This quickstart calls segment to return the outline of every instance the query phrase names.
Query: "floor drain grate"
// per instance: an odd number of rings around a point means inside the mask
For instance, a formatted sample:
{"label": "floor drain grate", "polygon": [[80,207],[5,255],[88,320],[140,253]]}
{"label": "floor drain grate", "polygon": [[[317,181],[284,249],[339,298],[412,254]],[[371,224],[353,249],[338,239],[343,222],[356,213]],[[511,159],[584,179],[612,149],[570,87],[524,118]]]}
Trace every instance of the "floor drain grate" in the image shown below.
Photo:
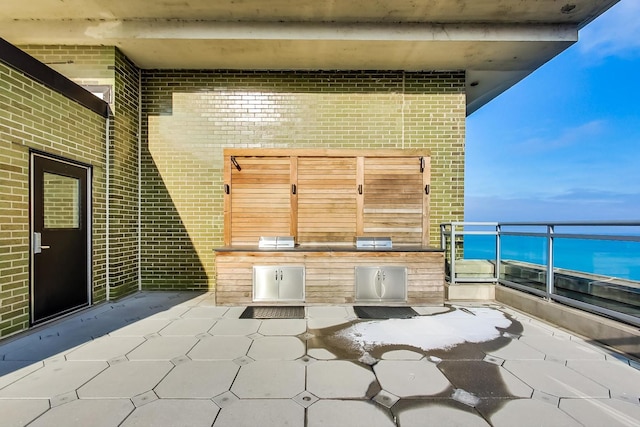
{"label": "floor drain grate", "polygon": [[305,311],[303,306],[252,306],[246,308],[239,318],[251,319],[305,319]]}
{"label": "floor drain grate", "polygon": [[414,317],[420,315],[410,307],[398,307],[376,306],[355,306],[354,309],[356,315],[362,319],[405,319]]}

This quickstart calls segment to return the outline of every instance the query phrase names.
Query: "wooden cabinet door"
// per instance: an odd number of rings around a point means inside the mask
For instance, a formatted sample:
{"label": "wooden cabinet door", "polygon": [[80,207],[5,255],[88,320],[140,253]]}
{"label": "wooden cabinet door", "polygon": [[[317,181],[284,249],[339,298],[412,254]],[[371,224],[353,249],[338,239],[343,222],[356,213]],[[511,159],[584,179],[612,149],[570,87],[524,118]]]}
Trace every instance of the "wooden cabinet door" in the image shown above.
{"label": "wooden cabinet door", "polygon": [[428,224],[428,197],[424,187],[428,184],[428,161],[419,157],[366,157],[364,161],[363,222],[363,236],[390,236],[394,244],[406,244],[417,245],[426,244],[425,235]]}
{"label": "wooden cabinet door", "polygon": [[356,235],[356,225],[358,212],[357,205],[357,159],[353,157],[298,157],[297,170],[298,202],[297,208],[298,222],[298,240],[301,244],[312,243],[352,244]]}
{"label": "wooden cabinet door", "polygon": [[230,220],[230,245],[257,245],[260,236],[291,236],[291,190],[290,177],[291,161],[289,157],[234,157],[239,167],[231,166],[231,171],[230,198],[230,210],[227,214]]}

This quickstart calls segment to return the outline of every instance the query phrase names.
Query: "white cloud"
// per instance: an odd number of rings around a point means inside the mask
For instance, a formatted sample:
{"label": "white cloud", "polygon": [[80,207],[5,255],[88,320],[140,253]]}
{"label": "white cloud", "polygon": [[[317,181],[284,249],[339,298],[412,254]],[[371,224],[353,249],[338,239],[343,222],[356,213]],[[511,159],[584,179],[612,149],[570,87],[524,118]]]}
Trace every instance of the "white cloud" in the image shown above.
{"label": "white cloud", "polygon": [[611,56],[628,57],[640,56],[640,0],[622,0],[593,22],[585,27],[580,33],[580,40],[578,45],[582,53],[596,59],[600,59]]}

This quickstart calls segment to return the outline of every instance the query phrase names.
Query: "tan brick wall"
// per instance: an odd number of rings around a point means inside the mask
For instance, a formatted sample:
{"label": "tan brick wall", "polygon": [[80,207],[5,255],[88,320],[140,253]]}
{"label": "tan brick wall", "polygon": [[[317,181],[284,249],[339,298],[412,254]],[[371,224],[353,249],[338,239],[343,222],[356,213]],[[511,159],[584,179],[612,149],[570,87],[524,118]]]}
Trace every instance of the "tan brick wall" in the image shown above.
{"label": "tan brick wall", "polygon": [[142,280],[144,288],[213,288],[215,275],[212,249],[223,244],[223,209],[222,150],[228,147],[295,148],[429,148],[432,153],[432,164],[430,232],[432,245],[439,245],[439,223],[463,220],[465,111],[464,72],[405,73],[399,72],[246,72],[168,71],[143,71],[142,223]]}
{"label": "tan brick wall", "polygon": [[29,313],[29,148],[36,149],[93,165],[93,301],[104,299],[106,279],[105,260],[105,124],[103,118],[0,63],[0,198],[1,202],[0,217],[0,337],[28,328]]}

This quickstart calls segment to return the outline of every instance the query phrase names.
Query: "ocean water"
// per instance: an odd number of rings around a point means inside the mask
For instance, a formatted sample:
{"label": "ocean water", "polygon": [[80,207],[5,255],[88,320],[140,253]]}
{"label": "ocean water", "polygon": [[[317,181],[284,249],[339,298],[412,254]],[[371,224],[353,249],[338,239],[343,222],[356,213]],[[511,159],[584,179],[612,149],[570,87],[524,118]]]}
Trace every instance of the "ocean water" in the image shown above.
{"label": "ocean water", "polygon": [[[556,238],[554,242],[554,267],[619,278],[640,281],[640,242],[580,239]],[[547,261],[547,242],[545,237],[515,236],[501,236],[501,258],[546,265]],[[495,236],[467,235],[464,238],[464,259],[495,259]]]}

